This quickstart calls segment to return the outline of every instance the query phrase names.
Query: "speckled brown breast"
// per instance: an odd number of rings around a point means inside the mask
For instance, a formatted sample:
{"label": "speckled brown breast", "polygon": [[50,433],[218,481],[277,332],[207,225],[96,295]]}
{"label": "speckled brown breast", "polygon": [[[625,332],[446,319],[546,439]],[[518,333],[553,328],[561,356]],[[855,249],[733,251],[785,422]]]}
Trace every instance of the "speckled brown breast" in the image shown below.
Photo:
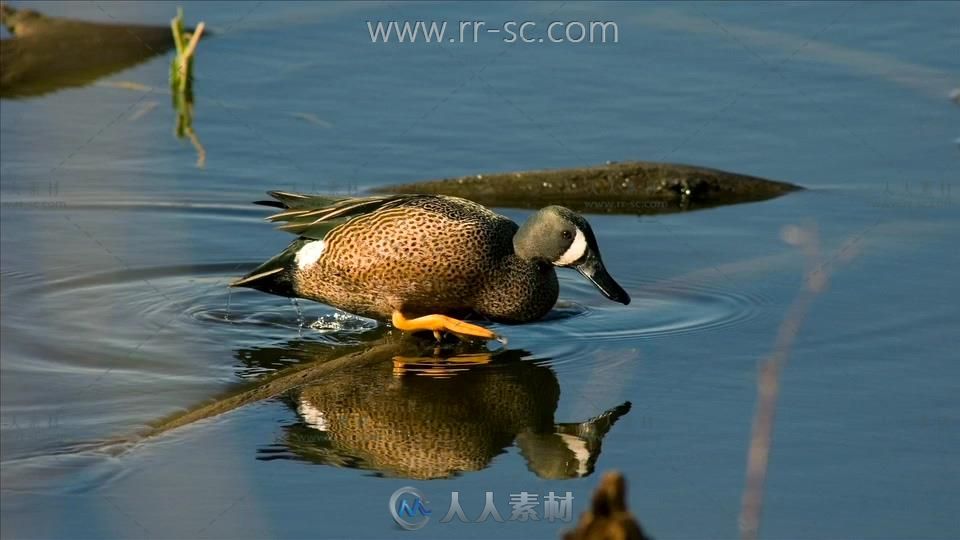
{"label": "speckled brown breast", "polygon": [[293,270],[297,295],[368,317],[387,319],[395,309],[409,316],[437,313],[456,315],[475,313],[488,319],[509,322],[524,322],[542,317],[555,304],[558,294],[558,285],[554,267],[520,259],[514,254],[512,240],[518,225],[480,205],[461,199],[426,196],[406,199],[400,204],[386,207],[354,218],[332,229],[323,239],[325,246],[321,255],[313,264]]}

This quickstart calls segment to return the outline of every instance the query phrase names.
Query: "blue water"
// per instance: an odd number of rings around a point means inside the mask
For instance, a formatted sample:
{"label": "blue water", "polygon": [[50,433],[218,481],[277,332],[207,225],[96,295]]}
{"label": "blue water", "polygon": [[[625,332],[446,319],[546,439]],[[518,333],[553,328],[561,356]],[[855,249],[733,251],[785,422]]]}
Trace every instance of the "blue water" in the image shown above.
{"label": "blue water", "polygon": [[[956,538],[960,500],[960,370],[956,361],[958,196],[960,108],[947,97],[960,83],[960,6],[949,3],[374,4],[185,3],[187,21],[204,20],[217,35],[201,43],[196,61],[195,129],[207,157],[199,169],[194,145],[173,136],[174,116],[166,90],[169,54],[83,87],[0,104],[2,264],[2,534],[3,538],[170,537],[387,537],[401,534],[386,510],[394,489],[413,485],[430,497],[435,519],[409,537],[556,538],[567,522],[438,523],[455,490],[472,518],[490,490],[506,514],[511,492],[572,492],[574,515],[581,514],[603,470],[620,469],[628,479],[630,508],[657,538],[736,537],[759,363],[768,356],[809,264],[800,249],[783,242],[783,229],[791,224],[814,229],[831,280],[804,318],[782,377],[761,528],[763,538]],[[467,439],[484,456],[479,465],[446,479],[415,479],[379,462],[357,462],[357,448],[340,448],[338,466],[311,461],[291,450],[290,430],[309,424],[295,394],[262,400],[119,449],[99,446],[274,372],[380,343],[383,331],[327,324],[340,330],[297,329],[297,316],[286,300],[250,291],[227,293],[226,282],[284,247],[288,239],[260,220],[265,212],[248,204],[269,189],[351,193],[380,185],[487,172],[577,166],[632,159],[688,163],[794,182],[809,190],[765,202],[658,216],[589,216],[610,271],[635,299],[627,308],[607,301],[573,272],[562,272],[559,314],[536,324],[499,328],[521,363],[495,364],[447,379],[385,373],[383,364],[318,380],[319,389],[343,383],[341,398],[372,414],[434,397],[474,412],[455,422],[443,408],[396,428],[495,424],[504,433]],[[433,21],[616,21],[619,44],[505,44],[492,35],[475,44],[372,44],[366,21]],[[633,405],[606,433],[593,471],[581,478],[545,479],[524,450],[525,415],[538,412],[557,424],[583,421],[628,401]],[[94,20],[166,24],[176,6],[168,3],[17,3],[46,13]],[[504,388],[536,405],[511,409],[500,422],[485,399]],[[306,303],[307,320],[334,320],[330,307]],[[151,91],[124,89],[122,81],[150,87]],[[526,211],[501,209],[521,221]],[[543,397],[556,384],[558,400]]]}

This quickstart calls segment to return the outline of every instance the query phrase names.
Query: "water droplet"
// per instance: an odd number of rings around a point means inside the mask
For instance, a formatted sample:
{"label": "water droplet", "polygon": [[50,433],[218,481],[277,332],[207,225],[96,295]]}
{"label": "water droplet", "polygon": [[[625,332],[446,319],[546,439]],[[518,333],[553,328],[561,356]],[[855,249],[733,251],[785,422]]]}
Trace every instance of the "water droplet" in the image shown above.
{"label": "water droplet", "polygon": [[298,329],[302,331],[304,324],[303,312],[301,306],[296,298],[290,298],[290,301],[297,313]]}

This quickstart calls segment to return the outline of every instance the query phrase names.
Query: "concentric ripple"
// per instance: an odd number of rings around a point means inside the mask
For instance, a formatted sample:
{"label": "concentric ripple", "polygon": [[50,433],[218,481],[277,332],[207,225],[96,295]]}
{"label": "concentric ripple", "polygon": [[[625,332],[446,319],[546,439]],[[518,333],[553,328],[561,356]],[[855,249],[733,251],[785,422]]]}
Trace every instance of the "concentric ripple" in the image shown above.
{"label": "concentric ripple", "polygon": [[584,368],[594,362],[583,357],[604,356],[598,362],[609,368],[627,359],[625,355],[604,352],[635,348],[645,341],[718,330],[740,324],[756,316],[765,303],[760,297],[702,282],[664,281],[627,281],[623,283],[633,299],[627,306],[607,301],[589,284],[578,278],[562,279],[561,294],[574,300],[561,300],[549,316],[540,321],[520,327],[504,327],[501,331],[523,339],[524,347],[527,342],[541,344],[536,356],[545,358],[546,363],[556,366],[579,361]]}
{"label": "concentric ripple", "polygon": [[[244,289],[229,289],[228,283],[247,270],[255,266],[256,262],[229,262],[212,264],[155,267],[89,274],[47,283],[21,292],[32,298],[61,305],[80,303],[87,306],[101,306],[100,316],[112,319],[124,313],[131,317],[127,322],[149,327],[160,325],[168,329],[179,329],[189,333],[205,333],[213,339],[221,339],[224,333],[246,333],[258,330],[263,338],[271,334],[281,339],[293,333],[310,332],[336,340],[336,336],[357,335],[377,327],[377,322],[340,312],[326,306],[304,301],[294,306],[282,298]],[[83,318],[76,320],[72,324],[83,324],[96,320],[98,313],[94,312]]]}
{"label": "concentric ripple", "polygon": [[[313,302],[300,302],[299,308],[278,297],[244,289],[232,290],[226,287],[230,280],[256,264],[252,262],[228,262],[215,264],[157,267],[84,275],[46,284],[28,293],[59,305],[72,303],[102,306],[103,311],[69,322],[74,325],[97,324],[123,316],[129,326],[135,319],[143,332],[165,327],[201,339],[221,341],[229,335],[279,340],[311,336],[334,343],[356,342],[362,334],[379,326],[375,321],[353,316]],[[645,281],[623,282],[633,298],[629,306],[606,301],[593,286],[581,279],[564,275],[562,279],[562,298],[548,316],[534,323],[514,326],[500,326],[500,332],[512,339],[519,338],[536,353],[537,345],[545,345],[553,362],[570,361],[584,351],[613,346],[628,347],[642,341],[678,335],[715,330],[738,324],[755,316],[763,302],[760,298],[707,283],[672,281],[663,282]]]}

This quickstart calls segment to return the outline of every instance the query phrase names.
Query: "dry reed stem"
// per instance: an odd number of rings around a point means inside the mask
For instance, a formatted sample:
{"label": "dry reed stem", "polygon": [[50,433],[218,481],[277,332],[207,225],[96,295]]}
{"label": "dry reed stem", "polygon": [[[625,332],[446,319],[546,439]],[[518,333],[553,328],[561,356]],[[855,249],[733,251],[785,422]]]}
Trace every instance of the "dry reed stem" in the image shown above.
{"label": "dry reed stem", "polygon": [[758,535],[764,490],[768,467],[777,402],[780,386],[779,378],[814,299],[826,289],[831,271],[830,264],[835,261],[847,262],[857,255],[852,248],[860,241],[860,236],[851,238],[828,260],[821,258],[818,232],[812,227],[786,226],[781,234],[787,243],[800,247],[804,253],[806,260],[805,283],[791,305],[780,327],[772,352],[760,367],[758,382],[758,400],[754,417],[747,461],[746,478],[739,521],[742,540],[756,540]]}

